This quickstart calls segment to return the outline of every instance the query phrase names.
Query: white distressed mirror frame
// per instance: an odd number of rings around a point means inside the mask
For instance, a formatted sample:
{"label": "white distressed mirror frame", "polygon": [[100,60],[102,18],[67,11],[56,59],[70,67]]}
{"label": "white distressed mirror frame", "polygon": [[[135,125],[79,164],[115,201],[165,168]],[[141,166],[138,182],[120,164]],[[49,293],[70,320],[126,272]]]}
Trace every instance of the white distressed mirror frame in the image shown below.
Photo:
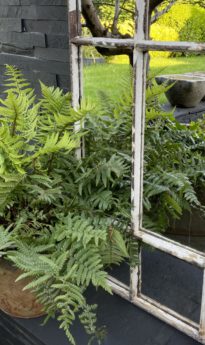
{"label": "white distressed mirror frame", "polygon": [[[169,308],[142,294],[141,289],[141,259],[138,266],[132,269],[129,287],[111,276],[109,278],[109,283],[115,293],[128,300],[132,303],[148,312],[202,343],[205,344],[205,255],[200,252],[142,228],[142,206],[143,184],[143,162],[144,140],[145,104],[146,76],[147,72],[147,57],[149,51],[192,51],[205,52],[205,43],[201,44],[192,42],[159,42],[149,40],[148,29],[148,16],[149,0],[136,0],[136,22],[135,37],[132,39],[120,39],[84,37],[81,36],[81,0],[68,0],[69,45],[71,80],[71,89],[72,93],[73,107],[78,107],[80,103],[82,95],[82,65],[81,46],[115,47],[129,46],[133,49],[134,55],[134,85],[135,103],[133,119],[133,174],[132,179],[133,183],[132,190],[132,228],[134,236],[143,243],[153,246],[153,247],[180,259],[199,267],[203,270],[203,281],[200,323],[198,324],[186,318]],[[77,156],[82,157],[83,153],[83,147],[79,147],[77,151]],[[76,129],[80,126],[77,122]]]}

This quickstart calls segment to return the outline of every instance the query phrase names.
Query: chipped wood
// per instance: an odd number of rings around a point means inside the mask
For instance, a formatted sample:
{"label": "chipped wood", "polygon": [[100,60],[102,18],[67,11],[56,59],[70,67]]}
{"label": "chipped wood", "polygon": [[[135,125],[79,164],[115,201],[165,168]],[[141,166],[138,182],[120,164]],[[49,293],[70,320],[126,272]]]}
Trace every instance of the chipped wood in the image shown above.
{"label": "chipped wood", "polygon": [[162,305],[156,301],[142,294],[139,296],[135,297],[130,301],[129,290],[126,285],[114,278],[109,276],[108,283],[114,293],[125,299],[129,301],[133,304],[149,313],[165,322],[173,327],[186,334],[194,339],[200,341],[203,345],[205,342],[199,335],[199,325],[174,311],[169,308]]}
{"label": "chipped wood", "polygon": [[202,296],[201,308],[200,323],[200,328],[199,330],[200,340],[204,345],[205,343],[205,268],[204,270],[203,275],[203,279]]}
{"label": "chipped wood", "polygon": [[[196,340],[199,340],[199,337],[198,324],[197,324],[166,307],[146,296],[142,295],[141,296],[141,297],[133,300],[133,304],[134,304],[139,307],[165,322],[173,327],[174,327],[179,330]],[[205,342],[202,342],[202,344],[205,344]]]}
{"label": "chipped wood", "polygon": [[[135,46],[134,51],[134,110],[133,115],[132,138],[132,187],[131,191],[132,209],[132,232],[137,237],[141,227],[142,215],[143,181],[143,163],[144,141],[145,106],[146,81],[147,69],[147,54],[138,50]],[[136,24],[135,33],[135,43],[141,40],[147,39],[149,30],[148,25],[148,9],[149,1],[136,0],[136,16],[135,20]],[[131,270],[130,291],[130,295],[132,300],[138,297],[141,291],[141,263]],[[139,256],[141,257],[141,245]]]}
{"label": "chipped wood", "polygon": [[164,41],[163,42],[146,40],[142,41],[139,40],[136,44],[137,48],[143,51],[164,51],[183,52],[188,52],[186,51],[195,52],[201,52],[201,53],[205,52],[205,43],[185,42],[178,42],[172,41],[168,42]]}
{"label": "chipped wood", "polygon": [[159,234],[151,232],[151,231],[145,229],[141,229],[141,230],[138,234],[138,238],[143,242],[157,249],[167,253],[180,259],[192,264],[201,268],[205,268],[205,254],[202,253],[189,247],[174,241]]}
{"label": "chipped wood", "polygon": [[69,34],[71,42],[72,44],[72,39],[74,39],[78,34],[77,17],[78,19],[77,15],[77,11],[75,10],[71,12],[69,12],[69,19],[70,35]]}
{"label": "chipped wood", "polygon": [[112,280],[108,279],[108,284],[112,291],[114,293],[118,295],[124,299],[127,299],[125,300],[130,301],[129,289],[125,289],[118,284],[121,282],[113,282]]}
{"label": "chipped wood", "polygon": [[[82,88],[82,56],[81,47],[76,45],[72,43],[72,39],[76,36],[81,35],[81,21],[80,23],[81,10],[80,12],[81,5],[79,0],[68,0],[68,20],[69,42],[70,61],[71,81],[72,103],[73,108],[76,109],[79,107],[81,102],[83,89]],[[83,142],[81,139],[79,146],[76,150],[76,155],[79,160],[84,154]],[[77,133],[80,130],[81,126],[80,122],[76,122],[74,128]]]}
{"label": "chipped wood", "polygon": [[134,48],[134,39],[119,39],[96,37],[83,37],[79,36],[72,39],[72,43],[77,44],[75,45],[91,46],[106,47],[110,48],[117,47],[127,47]]}
{"label": "chipped wood", "polygon": [[186,52],[188,51],[193,52],[205,52],[205,43],[184,42],[166,41],[161,42],[157,41],[147,40],[139,40],[135,41],[134,39],[119,39],[107,38],[85,37],[77,36],[71,40],[73,44],[77,45],[101,47],[103,48],[126,47],[130,47],[130,49],[137,48],[140,50],[147,52],[148,51],[165,51]]}

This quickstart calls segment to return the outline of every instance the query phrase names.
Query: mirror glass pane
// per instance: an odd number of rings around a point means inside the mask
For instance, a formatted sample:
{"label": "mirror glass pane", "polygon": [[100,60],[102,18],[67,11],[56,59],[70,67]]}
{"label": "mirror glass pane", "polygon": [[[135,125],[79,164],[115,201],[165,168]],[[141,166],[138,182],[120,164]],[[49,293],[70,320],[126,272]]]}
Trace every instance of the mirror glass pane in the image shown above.
{"label": "mirror glass pane", "polygon": [[146,112],[144,164],[143,221],[143,227],[162,234],[167,237],[203,252],[205,251],[205,136],[204,128],[205,124],[205,60],[204,55],[200,54],[160,52],[150,52],[150,57],[146,97]]}
{"label": "mirror glass pane", "polygon": [[158,250],[154,250],[153,248],[144,247],[142,251],[142,294],[143,294],[156,301],[162,305],[169,308],[183,316],[197,323],[200,321],[201,298],[202,294],[203,270]]}

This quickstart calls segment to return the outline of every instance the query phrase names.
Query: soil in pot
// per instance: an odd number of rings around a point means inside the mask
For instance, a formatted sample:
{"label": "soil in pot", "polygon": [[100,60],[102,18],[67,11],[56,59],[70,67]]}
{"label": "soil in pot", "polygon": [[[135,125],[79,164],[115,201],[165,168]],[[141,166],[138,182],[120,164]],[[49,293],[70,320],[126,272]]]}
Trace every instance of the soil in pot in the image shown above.
{"label": "soil in pot", "polygon": [[1,259],[0,262],[0,309],[7,314],[14,317],[23,318],[33,318],[38,317],[44,315],[43,308],[37,301],[35,295],[30,291],[23,291],[23,289],[29,282],[29,280],[25,279],[18,282],[14,282],[22,272],[18,269],[15,268],[12,264],[5,260]]}

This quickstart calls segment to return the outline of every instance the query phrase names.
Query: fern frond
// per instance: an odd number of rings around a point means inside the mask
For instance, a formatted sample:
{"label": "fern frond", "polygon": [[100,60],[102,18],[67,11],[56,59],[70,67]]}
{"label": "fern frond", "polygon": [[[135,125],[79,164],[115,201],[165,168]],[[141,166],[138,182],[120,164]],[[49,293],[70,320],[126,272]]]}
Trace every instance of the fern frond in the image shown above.
{"label": "fern frond", "polygon": [[12,235],[10,232],[10,228],[5,229],[3,226],[0,226],[0,256],[6,254],[7,250],[13,246],[14,244],[13,240]]}
{"label": "fern frond", "polygon": [[17,95],[24,93],[24,95],[29,95],[30,98],[34,96],[33,95],[34,91],[31,89],[30,85],[26,79],[25,79],[23,74],[17,67],[10,65],[6,65],[6,69],[5,76],[7,77],[6,81],[4,85],[8,88],[9,92],[11,92]]}
{"label": "fern frond", "polygon": [[97,246],[99,246],[99,242],[106,241],[107,236],[107,232],[106,227],[102,228],[98,228],[93,226],[90,220],[85,218],[85,217],[74,216],[71,214],[67,215],[69,216],[63,218],[58,224],[57,222],[55,233],[55,238],[57,241],[61,241],[66,238],[71,240],[73,242],[78,242],[82,243],[83,247],[86,248],[89,243],[93,243]]}
{"label": "fern frond", "polygon": [[12,194],[21,182],[22,180],[22,176],[17,176],[19,175],[13,176],[15,175],[9,175],[5,174],[7,175],[0,175],[0,210],[4,210],[5,206],[9,204],[12,199]]}

